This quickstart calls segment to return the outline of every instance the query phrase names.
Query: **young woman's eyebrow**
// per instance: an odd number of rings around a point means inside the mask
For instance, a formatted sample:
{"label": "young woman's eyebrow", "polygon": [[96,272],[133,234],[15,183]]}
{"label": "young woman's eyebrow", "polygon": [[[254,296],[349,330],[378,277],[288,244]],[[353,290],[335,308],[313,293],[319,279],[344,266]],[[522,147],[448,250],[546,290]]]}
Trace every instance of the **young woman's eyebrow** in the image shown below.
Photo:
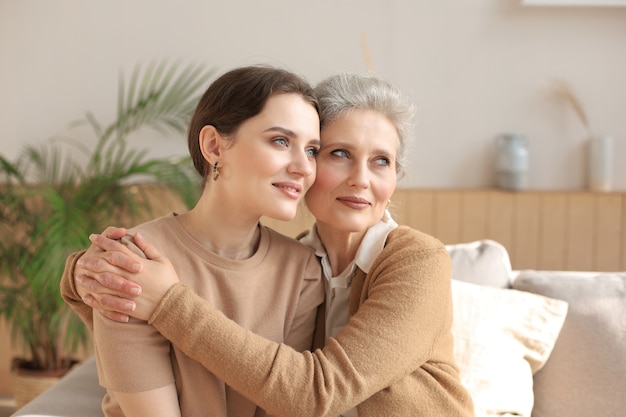
{"label": "young woman's eyebrow", "polygon": [[[269,132],[278,132],[286,136],[291,137],[295,137],[297,136],[295,132],[289,129],[284,128],[279,126],[273,126],[264,130],[264,133]],[[317,138],[314,138],[309,141],[309,143],[319,146],[321,146],[321,140]]]}
{"label": "young woman's eyebrow", "polygon": [[289,129],[283,127],[277,126],[273,126],[263,131],[266,132],[278,132],[287,136],[295,137],[297,134],[293,131]]}

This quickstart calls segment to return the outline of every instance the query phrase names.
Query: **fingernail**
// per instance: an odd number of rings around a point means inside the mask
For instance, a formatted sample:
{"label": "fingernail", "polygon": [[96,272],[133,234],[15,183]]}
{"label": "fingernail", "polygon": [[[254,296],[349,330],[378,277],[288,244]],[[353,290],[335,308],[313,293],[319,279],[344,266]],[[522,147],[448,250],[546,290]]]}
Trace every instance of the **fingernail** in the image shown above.
{"label": "fingernail", "polygon": [[135,296],[136,296],[140,295],[141,291],[139,288],[134,287],[130,289],[130,293]]}
{"label": "fingernail", "polygon": [[130,311],[134,311],[135,309],[135,304],[131,302],[126,302],[128,303],[124,303],[124,309]]}
{"label": "fingernail", "polygon": [[95,234],[90,234],[89,236],[89,240],[92,241],[95,239]]}
{"label": "fingernail", "polygon": [[142,268],[142,264],[137,262],[136,262],[132,264],[132,269],[133,267],[134,272],[141,272]]}

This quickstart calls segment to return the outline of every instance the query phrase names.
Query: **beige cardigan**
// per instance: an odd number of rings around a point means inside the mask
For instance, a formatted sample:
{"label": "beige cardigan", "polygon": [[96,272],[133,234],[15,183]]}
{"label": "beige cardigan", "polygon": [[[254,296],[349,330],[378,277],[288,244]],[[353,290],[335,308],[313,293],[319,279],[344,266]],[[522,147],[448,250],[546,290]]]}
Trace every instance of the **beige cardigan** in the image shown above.
{"label": "beige cardigan", "polygon": [[[350,305],[351,320],[336,338],[330,338],[324,348],[309,352],[299,353],[285,345],[272,342],[243,329],[216,310],[182,284],[178,284],[171,289],[155,312],[150,322],[182,351],[205,366],[228,384],[274,415],[295,417],[322,416],[334,417],[358,404],[359,417],[473,416],[473,405],[470,395],[461,383],[453,355],[451,279],[451,262],[445,247],[438,239],[401,225],[390,233],[385,247],[366,276],[360,269],[352,282]],[[73,304],[87,322],[90,313],[82,306]],[[64,282],[67,291],[72,283]]]}

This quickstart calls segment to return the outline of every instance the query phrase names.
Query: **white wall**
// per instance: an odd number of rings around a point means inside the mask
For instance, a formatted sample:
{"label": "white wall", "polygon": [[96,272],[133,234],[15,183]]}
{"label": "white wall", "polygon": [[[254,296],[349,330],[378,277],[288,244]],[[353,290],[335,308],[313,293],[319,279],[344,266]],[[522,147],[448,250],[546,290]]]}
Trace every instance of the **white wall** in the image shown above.
{"label": "white wall", "polygon": [[[66,126],[90,109],[103,121],[110,121],[114,115],[118,69],[129,73],[134,65],[163,57],[205,63],[221,72],[243,64],[266,62],[289,68],[306,76],[313,83],[336,71],[366,72],[367,64],[361,40],[366,37],[374,71],[396,83],[410,95],[418,106],[418,122],[408,175],[399,185],[409,187],[485,187],[493,184],[492,167],[494,136],[503,131],[525,132],[531,142],[531,189],[575,189],[585,187],[584,143],[587,135],[571,109],[549,96],[551,80],[560,78],[571,84],[585,105],[594,131],[615,136],[614,188],[626,190],[626,115],[626,8],[552,7],[523,7],[520,0],[327,0],[309,1],[267,0],[263,1],[69,0],[1,0],[0,5],[0,153],[13,158],[24,143],[39,141],[66,131]],[[174,141],[151,135],[146,137],[156,154],[186,153],[183,139]]]}

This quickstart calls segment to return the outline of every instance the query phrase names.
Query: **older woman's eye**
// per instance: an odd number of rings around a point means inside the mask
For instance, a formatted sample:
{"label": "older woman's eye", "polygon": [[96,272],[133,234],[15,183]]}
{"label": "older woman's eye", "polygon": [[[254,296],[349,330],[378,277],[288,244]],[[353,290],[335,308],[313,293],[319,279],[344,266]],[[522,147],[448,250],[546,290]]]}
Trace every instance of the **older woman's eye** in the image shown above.
{"label": "older woman's eye", "polygon": [[375,164],[383,166],[386,166],[390,165],[391,162],[390,162],[389,158],[384,157],[380,157],[375,160]]}

